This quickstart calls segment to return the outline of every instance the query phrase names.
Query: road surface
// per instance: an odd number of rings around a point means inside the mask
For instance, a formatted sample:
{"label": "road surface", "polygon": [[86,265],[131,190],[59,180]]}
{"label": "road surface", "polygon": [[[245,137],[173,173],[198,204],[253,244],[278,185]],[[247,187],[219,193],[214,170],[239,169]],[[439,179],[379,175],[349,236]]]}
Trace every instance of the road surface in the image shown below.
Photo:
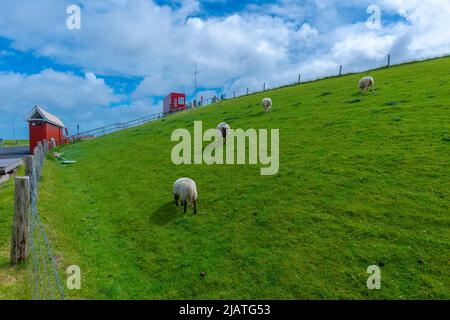
{"label": "road surface", "polygon": [[0,147],[0,176],[9,172],[13,170],[19,166],[24,161],[22,161],[25,156],[29,154],[29,147]]}
{"label": "road surface", "polygon": [[29,147],[25,146],[26,147],[0,147],[0,159],[23,158],[25,155],[29,155]]}

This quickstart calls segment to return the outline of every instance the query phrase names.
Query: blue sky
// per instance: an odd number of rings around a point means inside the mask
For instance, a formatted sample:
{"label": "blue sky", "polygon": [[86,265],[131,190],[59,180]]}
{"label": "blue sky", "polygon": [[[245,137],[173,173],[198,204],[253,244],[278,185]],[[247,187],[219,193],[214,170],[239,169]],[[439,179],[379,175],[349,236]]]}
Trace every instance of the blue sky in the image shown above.
{"label": "blue sky", "polygon": [[[403,58],[411,50],[450,43],[450,2],[446,0],[390,0],[314,0],[296,1],[292,0],[262,1],[212,0],[203,1],[191,0],[168,1],[164,0],[81,0],[77,1],[61,0],[1,0],[0,5],[0,138],[27,137],[27,128],[24,119],[29,110],[37,104],[60,117],[73,133],[78,123],[85,130],[113,122],[129,120],[160,111],[163,96],[171,91],[184,91],[192,98],[194,63],[199,65],[199,92],[206,98],[216,94],[256,90],[265,82],[270,87],[295,81],[300,73],[307,79],[333,74],[341,63],[347,71],[362,70],[384,63],[387,53]],[[70,30],[66,27],[67,7],[72,4],[81,6],[81,30]],[[372,29],[366,22],[370,16],[367,10],[372,4],[380,7],[381,29]]]}

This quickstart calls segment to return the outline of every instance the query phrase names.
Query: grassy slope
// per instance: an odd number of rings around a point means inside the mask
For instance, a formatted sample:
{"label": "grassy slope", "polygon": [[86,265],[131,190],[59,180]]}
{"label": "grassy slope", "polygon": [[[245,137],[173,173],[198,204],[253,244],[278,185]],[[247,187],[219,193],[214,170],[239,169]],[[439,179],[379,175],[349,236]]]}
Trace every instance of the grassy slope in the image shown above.
{"label": "grassy slope", "polygon": [[[16,268],[11,266],[9,261],[10,251],[11,228],[13,219],[14,203],[13,195],[14,191],[14,179],[11,179],[0,185],[0,300],[5,299],[28,299],[31,295],[28,285],[29,284],[28,279],[27,266],[25,265]],[[19,174],[23,175],[24,171],[23,168],[19,169]]]}
{"label": "grassy slope", "polygon": [[[69,298],[170,298],[284,298],[289,299],[308,298],[402,298],[450,298],[448,257],[450,248],[449,233],[450,221],[448,204],[450,113],[450,58],[371,72],[379,86],[375,95],[360,96],[354,87],[361,75],[354,75],[295,86],[264,93],[274,99],[274,110],[263,115],[260,105],[262,94],[248,96],[178,115],[141,127],[64,148],[65,157],[79,161],[76,165],[63,167],[53,161],[47,161],[40,193],[40,208],[55,249],[62,258],[61,270],[72,264],[79,264],[83,273],[82,290],[67,292]],[[225,120],[234,128],[280,128],[280,174],[272,177],[261,177],[257,166],[176,166],[171,163],[171,132],[177,128],[193,129],[193,120],[204,120],[204,127],[213,127]],[[173,206],[171,192],[173,181],[182,176],[189,176],[197,181],[200,196],[198,216],[184,215]],[[367,266],[382,263],[382,291],[368,291],[366,287]],[[198,276],[203,270],[207,273],[204,280]]]}

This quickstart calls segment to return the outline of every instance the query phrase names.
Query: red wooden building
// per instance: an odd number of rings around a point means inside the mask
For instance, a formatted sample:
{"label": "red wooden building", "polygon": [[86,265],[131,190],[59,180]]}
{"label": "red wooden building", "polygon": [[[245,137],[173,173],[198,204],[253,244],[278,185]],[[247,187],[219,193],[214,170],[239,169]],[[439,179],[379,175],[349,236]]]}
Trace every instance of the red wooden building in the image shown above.
{"label": "red wooden building", "polygon": [[164,114],[169,113],[185,110],[186,108],[186,95],[182,93],[171,93],[165,97],[163,105],[163,110]]}
{"label": "red wooden building", "polygon": [[64,140],[63,129],[65,126],[59,118],[49,113],[41,108],[36,106],[30,113],[26,120],[29,122],[29,130],[30,152],[32,153],[38,142],[45,140],[49,141],[53,138],[55,141],[56,145],[62,144]]}

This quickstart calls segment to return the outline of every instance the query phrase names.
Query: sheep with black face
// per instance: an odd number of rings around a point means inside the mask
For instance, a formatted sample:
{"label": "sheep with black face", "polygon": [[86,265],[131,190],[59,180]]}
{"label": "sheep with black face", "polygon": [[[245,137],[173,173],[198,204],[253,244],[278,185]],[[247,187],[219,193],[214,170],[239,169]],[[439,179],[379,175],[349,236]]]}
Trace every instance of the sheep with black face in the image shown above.
{"label": "sheep with black face", "polygon": [[223,122],[217,126],[217,130],[219,131],[219,135],[222,137],[225,142],[226,140],[226,139],[229,134],[231,129],[229,125],[227,123]]}
{"label": "sheep with black face", "polygon": [[271,99],[269,98],[264,98],[262,102],[262,106],[263,106],[265,112],[269,112],[271,109],[273,104]]}

